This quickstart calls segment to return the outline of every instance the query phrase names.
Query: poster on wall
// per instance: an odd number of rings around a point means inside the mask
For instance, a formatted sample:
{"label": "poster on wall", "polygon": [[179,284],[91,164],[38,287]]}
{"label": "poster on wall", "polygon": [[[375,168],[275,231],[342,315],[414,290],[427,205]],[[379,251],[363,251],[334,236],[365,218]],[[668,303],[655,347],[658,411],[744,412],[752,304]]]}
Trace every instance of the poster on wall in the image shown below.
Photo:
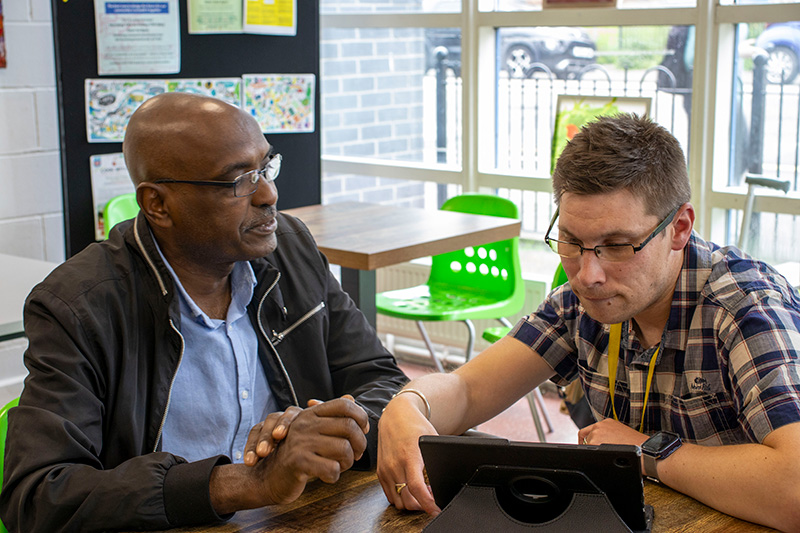
{"label": "poster on wall", "polygon": [[558,95],[551,154],[551,175],[554,171],[556,161],[566,145],[580,130],[582,126],[601,116],[611,116],[621,113],[634,113],[641,116],[645,116],[649,114],[652,98],[644,97],[581,96],[577,95]]}
{"label": "poster on wall", "polygon": [[297,28],[297,7],[296,0],[244,0],[244,32],[274,35],[295,36]]}
{"label": "poster on wall", "polygon": [[0,68],[6,68],[6,52],[4,35],[3,22],[3,17],[2,0],[0,0]]}
{"label": "poster on wall", "polygon": [[85,106],[87,137],[88,143],[121,142],[124,138],[125,130],[130,117],[137,108],[149,98],[165,92],[183,92],[203,95],[218,98],[232,105],[241,106],[241,78],[211,78],[207,79],[85,79]]}
{"label": "poster on wall", "polygon": [[168,74],[180,72],[180,19],[178,9],[178,0],[94,0],[99,75],[127,75]]}
{"label": "poster on wall", "polygon": [[90,156],[90,172],[94,210],[95,240],[102,240],[104,236],[104,228],[103,211],[109,200],[119,195],[136,192],[127,170],[122,153],[110,153]]}
{"label": "poster on wall", "polygon": [[315,128],[315,74],[251,74],[243,76],[244,109],[257,120],[263,133],[286,133],[313,132]]}

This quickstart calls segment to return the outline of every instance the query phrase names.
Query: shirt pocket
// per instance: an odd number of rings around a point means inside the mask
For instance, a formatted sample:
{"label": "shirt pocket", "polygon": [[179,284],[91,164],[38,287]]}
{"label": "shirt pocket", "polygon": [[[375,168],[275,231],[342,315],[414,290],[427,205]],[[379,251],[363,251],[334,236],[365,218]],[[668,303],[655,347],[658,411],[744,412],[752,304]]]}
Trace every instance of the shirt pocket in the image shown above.
{"label": "shirt pocket", "polygon": [[669,427],[662,428],[678,433],[687,441],[700,444],[718,445],[742,442],[737,420],[737,412],[734,404],[728,395],[722,392],[698,395],[688,395],[681,397],[672,397],[670,402]]}

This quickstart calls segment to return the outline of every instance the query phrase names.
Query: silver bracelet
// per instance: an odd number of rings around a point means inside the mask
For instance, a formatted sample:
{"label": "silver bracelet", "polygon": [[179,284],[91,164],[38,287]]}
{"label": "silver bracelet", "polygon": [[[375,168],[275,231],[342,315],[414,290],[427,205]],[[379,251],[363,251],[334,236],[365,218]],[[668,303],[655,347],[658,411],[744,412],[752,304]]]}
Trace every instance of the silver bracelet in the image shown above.
{"label": "silver bracelet", "polygon": [[397,392],[392,398],[393,399],[401,394],[406,393],[411,393],[416,395],[423,401],[426,408],[426,419],[430,421],[431,413],[431,407],[427,399],[424,394],[420,391],[412,388],[404,389]]}

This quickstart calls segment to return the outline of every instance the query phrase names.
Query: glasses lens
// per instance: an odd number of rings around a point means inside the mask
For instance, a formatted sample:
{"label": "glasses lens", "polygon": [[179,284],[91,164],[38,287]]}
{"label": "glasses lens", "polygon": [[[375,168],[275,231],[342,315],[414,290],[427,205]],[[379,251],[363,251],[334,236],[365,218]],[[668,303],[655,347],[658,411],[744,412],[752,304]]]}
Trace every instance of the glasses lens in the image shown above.
{"label": "glasses lens", "polygon": [[268,162],[265,168],[265,177],[271,181],[276,180],[279,175],[281,167],[282,161],[282,154],[275,154]]}
{"label": "glasses lens", "polygon": [[257,170],[253,170],[238,177],[234,182],[234,195],[237,197],[244,197],[252,195],[258,189],[258,183],[261,171]]}
{"label": "glasses lens", "polygon": [[581,252],[580,246],[574,244],[551,239],[549,242],[551,249],[559,255],[566,258],[573,258],[579,256]]}
{"label": "glasses lens", "polygon": [[611,262],[621,262],[626,261],[634,256],[635,252],[633,245],[624,245],[620,246],[598,246],[595,248],[598,258]]}

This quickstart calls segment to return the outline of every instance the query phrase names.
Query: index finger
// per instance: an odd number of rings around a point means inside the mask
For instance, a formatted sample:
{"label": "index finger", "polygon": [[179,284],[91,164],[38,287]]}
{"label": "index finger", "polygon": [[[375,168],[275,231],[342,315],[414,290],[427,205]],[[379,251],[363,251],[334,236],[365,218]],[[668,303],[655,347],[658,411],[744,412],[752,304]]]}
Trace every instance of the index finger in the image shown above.
{"label": "index finger", "polygon": [[312,407],[313,411],[317,416],[336,417],[348,417],[353,419],[359,426],[365,434],[369,432],[369,419],[365,410],[351,399],[343,398],[339,398],[318,404]]}

